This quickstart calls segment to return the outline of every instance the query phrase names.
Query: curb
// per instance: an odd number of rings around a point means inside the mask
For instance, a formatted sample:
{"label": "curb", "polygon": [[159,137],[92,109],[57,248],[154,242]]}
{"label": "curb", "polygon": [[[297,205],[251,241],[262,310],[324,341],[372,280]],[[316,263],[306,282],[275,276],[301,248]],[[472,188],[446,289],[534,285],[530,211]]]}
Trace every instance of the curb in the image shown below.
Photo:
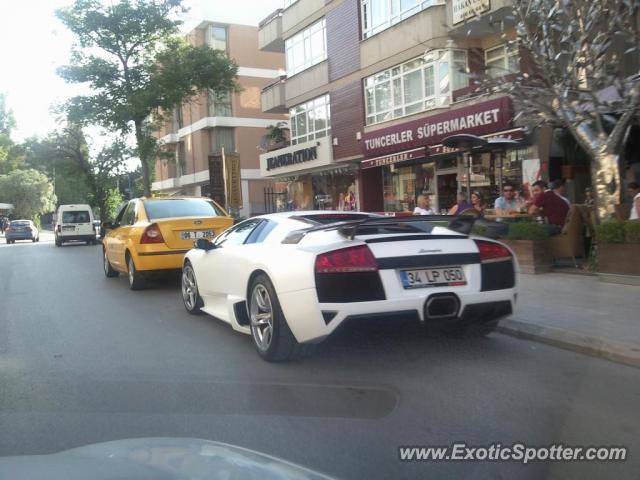
{"label": "curb", "polygon": [[629,345],[588,336],[574,332],[511,319],[505,319],[500,322],[496,331],[510,336],[532,340],[567,350],[605,359],[617,363],[640,368],[640,348]]}

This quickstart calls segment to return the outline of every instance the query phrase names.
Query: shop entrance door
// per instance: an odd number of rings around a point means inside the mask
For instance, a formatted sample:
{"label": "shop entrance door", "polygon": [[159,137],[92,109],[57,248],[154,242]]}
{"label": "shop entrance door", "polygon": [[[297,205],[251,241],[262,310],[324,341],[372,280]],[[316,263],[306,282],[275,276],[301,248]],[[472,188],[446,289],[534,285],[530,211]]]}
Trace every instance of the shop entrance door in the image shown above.
{"label": "shop entrance door", "polygon": [[457,172],[455,173],[445,173],[437,175],[438,209],[439,207],[441,214],[443,210],[447,211],[457,203],[457,190],[458,192]]}

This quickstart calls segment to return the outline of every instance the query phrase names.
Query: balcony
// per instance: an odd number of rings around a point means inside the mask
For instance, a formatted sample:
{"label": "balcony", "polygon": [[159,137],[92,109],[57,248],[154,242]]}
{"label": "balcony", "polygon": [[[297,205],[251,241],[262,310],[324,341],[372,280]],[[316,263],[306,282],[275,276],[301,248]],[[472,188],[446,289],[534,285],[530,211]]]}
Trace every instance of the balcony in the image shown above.
{"label": "balcony", "polygon": [[262,89],[261,98],[262,111],[265,113],[287,113],[287,109],[285,105],[285,84],[286,76],[282,76]]}
{"label": "balcony", "polygon": [[475,11],[465,6],[469,4],[464,0],[453,0],[453,2],[448,3],[447,10],[448,25],[450,25],[449,35],[453,38],[466,39],[476,39],[491,35],[499,34],[505,31],[515,27],[516,22],[513,14],[511,0],[501,0],[481,1],[475,3]]}
{"label": "balcony", "polygon": [[282,21],[283,9],[278,9],[259,23],[258,40],[259,49],[262,50],[271,52],[284,53],[285,49],[283,34]]}

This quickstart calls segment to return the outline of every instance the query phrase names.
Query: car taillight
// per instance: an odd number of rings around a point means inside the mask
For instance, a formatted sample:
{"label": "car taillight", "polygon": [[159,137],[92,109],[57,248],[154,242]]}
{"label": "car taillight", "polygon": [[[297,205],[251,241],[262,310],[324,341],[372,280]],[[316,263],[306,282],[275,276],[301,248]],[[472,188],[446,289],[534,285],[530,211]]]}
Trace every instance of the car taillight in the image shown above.
{"label": "car taillight", "polygon": [[485,263],[505,260],[509,260],[512,256],[510,251],[504,246],[498,243],[481,240],[475,240],[475,242],[478,247],[480,255],[481,263]]}
{"label": "car taillight", "polygon": [[140,241],[141,244],[151,244],[164,243],[164,239],[160,230],[157,224],[152,224],[145,228]]}
{"label": "car taillight", "polygon": [[358,245],[328,252],[317,256],[315,262],[315,269],[316,273],[333,273],[364,272],[377,271],[378,267],[374,256],[366,245]]}

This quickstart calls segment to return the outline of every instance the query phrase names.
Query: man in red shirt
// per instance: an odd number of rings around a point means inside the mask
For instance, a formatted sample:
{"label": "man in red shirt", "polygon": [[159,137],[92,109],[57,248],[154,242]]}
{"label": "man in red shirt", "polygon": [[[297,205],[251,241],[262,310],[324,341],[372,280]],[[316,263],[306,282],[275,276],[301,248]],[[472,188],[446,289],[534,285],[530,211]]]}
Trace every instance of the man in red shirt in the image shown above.
{"label": "man in red shirt", "polygon": [[565,222],[569,210],[569,206],[563,198],[547,188],[546,182],[539,180],[532,185],[532,194],[534,198],[533,202],[529,209],[529,213],[533,215],[544,214],[549,222],[545,225],[550,235],[556,235],[560,233]]}

